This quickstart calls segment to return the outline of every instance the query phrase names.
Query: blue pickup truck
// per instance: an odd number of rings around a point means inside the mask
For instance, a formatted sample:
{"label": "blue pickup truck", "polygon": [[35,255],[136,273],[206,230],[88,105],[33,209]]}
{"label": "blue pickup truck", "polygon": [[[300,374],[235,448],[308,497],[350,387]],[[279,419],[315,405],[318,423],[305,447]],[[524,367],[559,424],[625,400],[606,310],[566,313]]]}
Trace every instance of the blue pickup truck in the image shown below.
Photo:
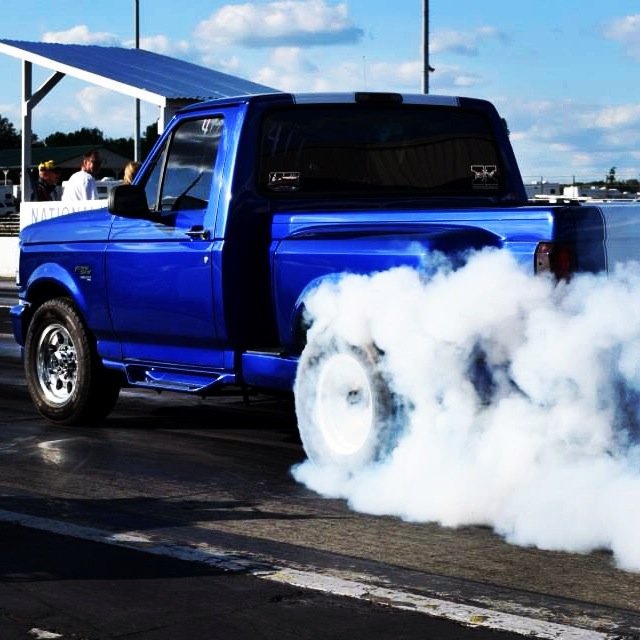
{"label": "blue pickup truck", "polygon": [[[294,392],[299,429],[306,452],[315,461],[350,467],[378,458],[393,446],[396,420],[404,408],[379,367],[381,352],[377,345],[351,345],[339,340],[313,342],[304,301],[321,283],[345,273],[368,274],[401,266],[420,269],[427,255],[439,252],[462,264],[469,251],[492,247],[509,250],[526,269],[568,279],[576,271],[604,272],[638,247],[636,208],[529,203],[504,122],[491,103],[473,98],[364,92],[347,94],[268,94],[219,100],[188,106],[175,116],[139,171],[134,184],[113,189],[107,207],[32,224],[21,231],[18,283],[20,303],[11,310],[15,338],[22,348],[27,384],[35,406],[49,422],[66,425],[94,424],[107,418],[124,386],[210,395],[226,389]],[[302,386],[315,388],[314,394],[295,394]]]}

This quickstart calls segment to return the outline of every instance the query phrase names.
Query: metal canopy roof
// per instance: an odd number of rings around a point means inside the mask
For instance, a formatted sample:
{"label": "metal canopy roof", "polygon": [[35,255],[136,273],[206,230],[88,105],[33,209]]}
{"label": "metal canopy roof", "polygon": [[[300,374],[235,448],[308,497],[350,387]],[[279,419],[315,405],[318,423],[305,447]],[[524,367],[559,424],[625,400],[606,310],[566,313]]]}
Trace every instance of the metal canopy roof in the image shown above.
{"label": "metal canopy roof", "polygon": [[164,107],[169,99],[190,102],[247,94],[270,93],[277,91],[272,88],[181,60],[141,49],[129,49],[118,47],[34,42],[0,39],[0,52],[79,79]]}
{"label": "metal canopy roof", "polygon": [[[278,93],[275,89],[191,63],[141,49],[87,45],[32,42],[4,39],[0,39],[0,52],[22,60],[22,169],[21,186],[23,200],[27,195],[28,168],[31,164],[31,114],[36,105],[67,75],[83,80],[156,105],[160,108],[159,131],[163,130],[166,123],[176,109],[187,104],[209,99],[261,93]],[[32,88],[32,64],[51,69],[54,73],[34,92]],[[139,107],[137,111],[135,143],[136,159],[139,151]]]}

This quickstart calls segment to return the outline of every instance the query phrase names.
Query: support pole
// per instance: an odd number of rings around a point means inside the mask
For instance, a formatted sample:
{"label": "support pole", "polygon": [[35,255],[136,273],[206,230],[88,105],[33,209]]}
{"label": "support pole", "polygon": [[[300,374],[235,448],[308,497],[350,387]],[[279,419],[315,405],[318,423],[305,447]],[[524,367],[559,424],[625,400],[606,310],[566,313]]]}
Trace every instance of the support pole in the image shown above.
{"label": "support pole", "polygon": [[22,154],[20,185],[20,194],[21,202],[26,202],[31,201],[32,192],[31,181],[29,174],[31,163],[31,141],[32,135],[31,106],[30,101],[32,94],[32,63],[25,60],[22,61],[22,102],[21,106],[22,144]]}
{"label": "support pole", "polygon": [[22,126],[22,157],[20,191],[21,201],[29,202],[32,194],[32,183],[29,173],[32,161],[32,111],[65,76],[63,72],[54,72],[34,93],[32,85],[33,80],[32,63],[24,60],[22,68],[22,104],[21,108]]}

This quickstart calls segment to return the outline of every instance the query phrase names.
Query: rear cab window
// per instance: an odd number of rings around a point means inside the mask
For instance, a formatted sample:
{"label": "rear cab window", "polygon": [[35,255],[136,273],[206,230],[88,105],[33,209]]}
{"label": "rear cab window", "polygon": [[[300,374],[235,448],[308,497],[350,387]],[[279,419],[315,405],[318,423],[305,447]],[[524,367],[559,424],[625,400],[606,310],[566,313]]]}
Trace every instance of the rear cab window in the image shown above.
{"label": "rear cab window", "polygon": [[502,195],[505,189],[499,154],[490,123],[483,114],[461,108],[426,105],[377,105],[364,108],[357,105],[323,105],[286,108],[268,113],[263,121],[259,173],[259,188],[271,196],[311,196],[317,198],[347,195],[488,196]]}

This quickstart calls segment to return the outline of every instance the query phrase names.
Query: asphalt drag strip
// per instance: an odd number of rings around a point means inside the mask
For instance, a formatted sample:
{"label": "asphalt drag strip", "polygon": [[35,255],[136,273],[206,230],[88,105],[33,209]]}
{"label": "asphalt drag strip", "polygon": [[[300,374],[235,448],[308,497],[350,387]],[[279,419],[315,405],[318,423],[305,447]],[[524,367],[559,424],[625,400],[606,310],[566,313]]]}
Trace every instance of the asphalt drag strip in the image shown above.
{"label": "asphalt drag strip", "polygon": [[0,510],[0,639],[9,640],[31,638],[156,640],[234,638],[272,638],[370,640],[380,638],[438,640],[514,639],[526,637],[598,640],[612,638],[606,634],[463,605],[373,586],[324,574],[272,566],[259,559],[204,545],[189,546],[165,543],[141,533],[127,532],[121,534]]}

